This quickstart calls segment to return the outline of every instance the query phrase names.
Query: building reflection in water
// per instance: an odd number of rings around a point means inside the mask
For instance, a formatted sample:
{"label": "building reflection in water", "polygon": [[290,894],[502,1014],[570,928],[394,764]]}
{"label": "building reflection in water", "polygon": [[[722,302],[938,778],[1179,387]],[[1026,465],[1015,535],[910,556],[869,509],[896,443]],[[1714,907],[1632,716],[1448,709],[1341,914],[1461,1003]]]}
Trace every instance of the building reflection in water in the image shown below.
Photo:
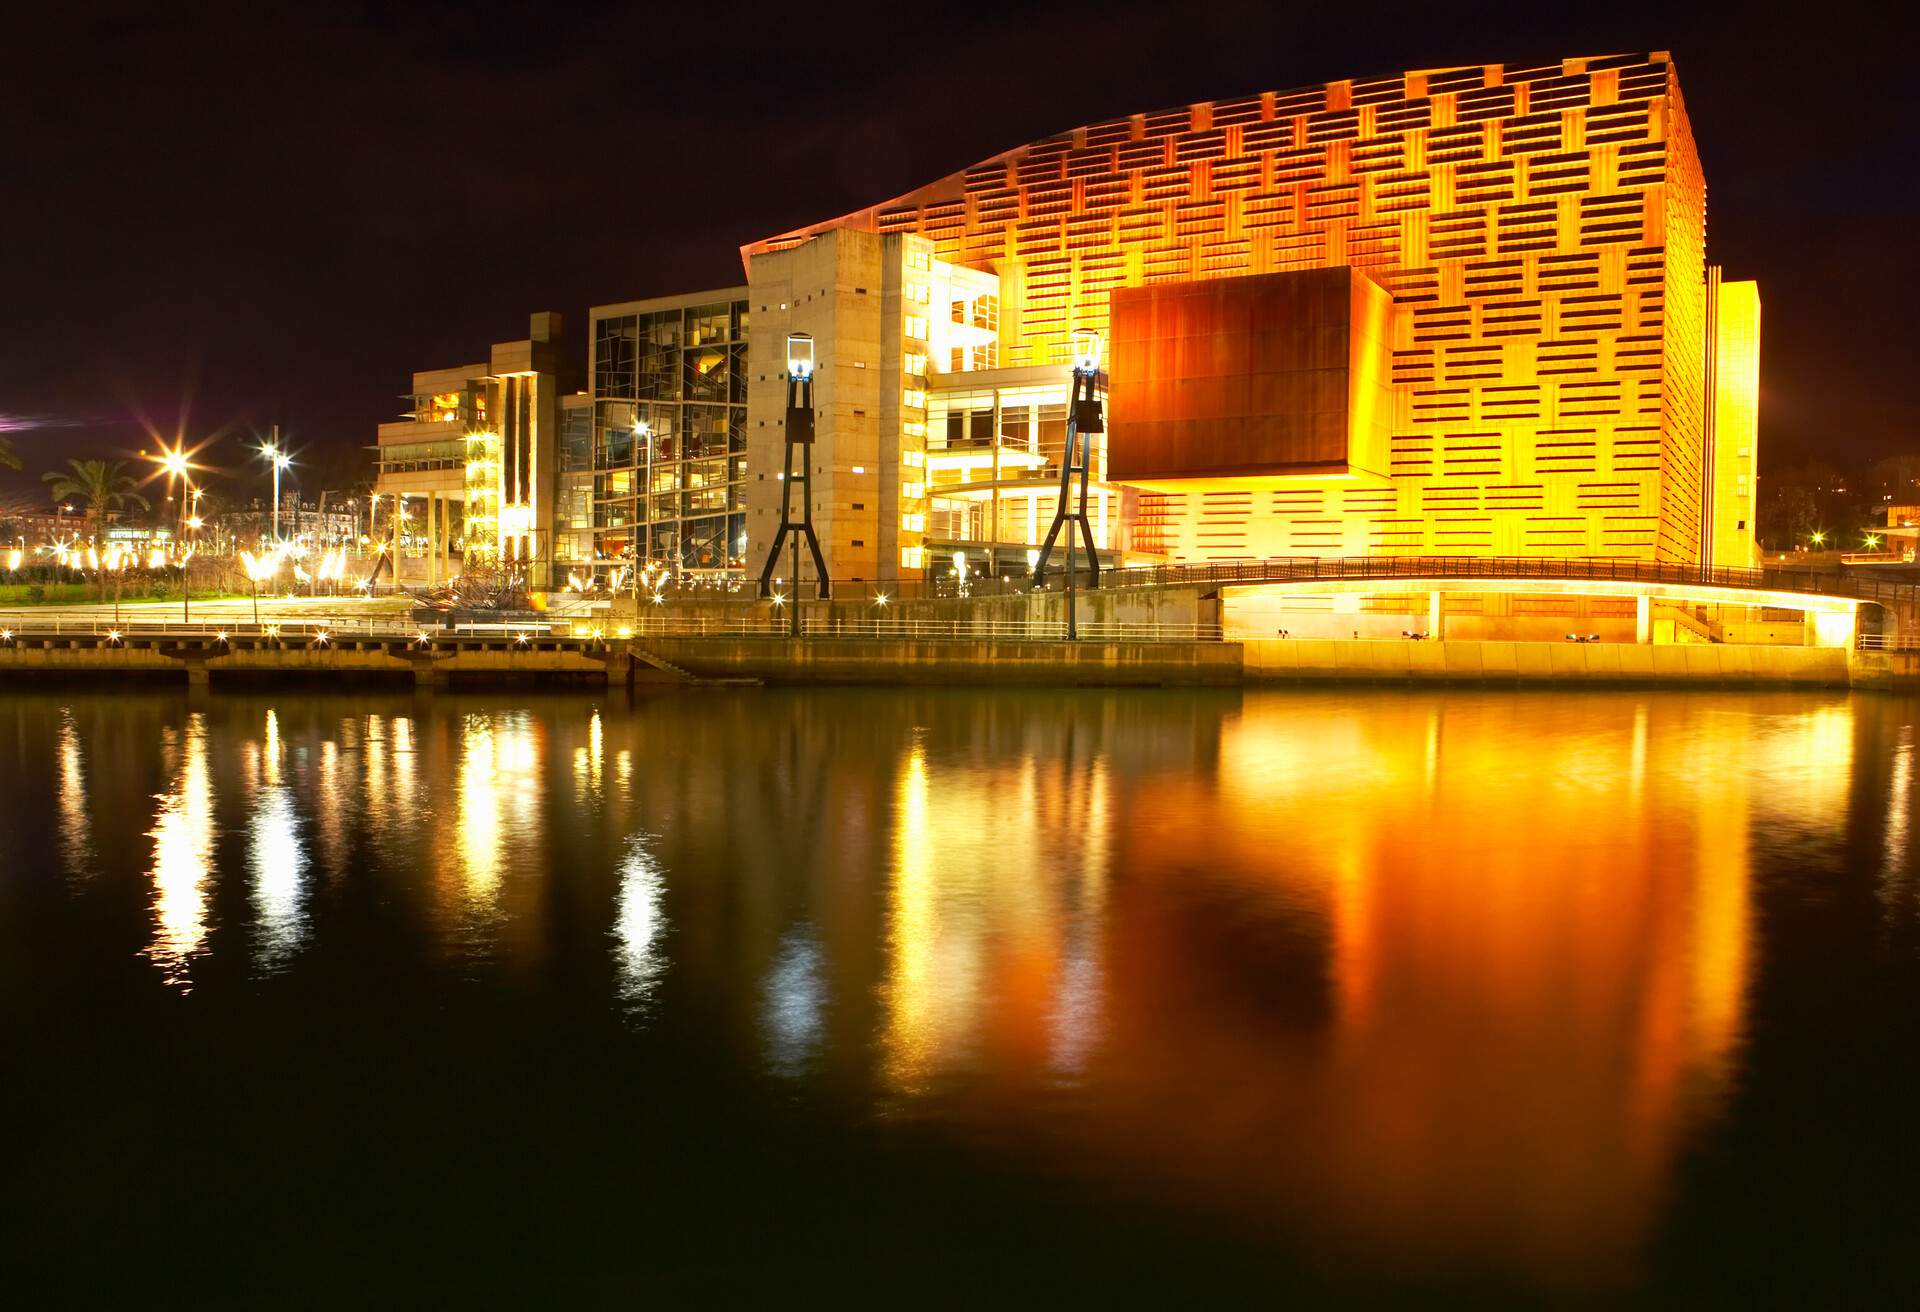
{"label": "building reflection in water", "polygon": [[649,1001],[665,968],[666,958],[661,940],[665,929],[663,905],[664,883],[659,866],[648,849],[644,836],[632,836],[621,864],[614,923],[615,958],[620,998],[630,1007],[642,1007]]}
{"label": "building reflection in water", "polygon": [[71,709],[63,706],[59,710],[57,738],[57,800],[62,861],[70,877],[85,880],[94,869],[94,852],[88,808],[84,753]]}
{"label": "building reflection in water", "polygon": [[1328,1238],[1444,1257],[1497,1245],[1507,1260],[1544,1271],[1592,1271],[1630,1260],[1655,1214],[1684,1136],[1722,1104],[1734,1075],[1753,963],[1750,836],[1757,823],[1832,827],[1844,810],[1853,738],[1845,700],[1762,715],[1746,703],[1598,698],[1567,708],[1525,698],[1387,697],[1359,712],[1346,696],[1252,697],[1220,726],[1216,760],[1202,768],[1133,768],[1116,784],[1098,755],[1042,800],[1033,759],[942,765],[937,742],[916,737],[898,763],[878,1075],[909,1100],[943,1073],[1040,1079],[1033,1033],[1059,1068],[1089,1066],[1103,1093],[1080,1127],[1099,1151],[1158,1158],[1161,1169],[1227,1195],[1309,1201]]}
{"label": "building reflection in water", "polygon": [[981,1044],[992,1044],[1010,1076],[1075,1069],[1084,1062],[1102,1032],[1099,923],[1109,859],[1108,772],[1101,760],[1080,760],[1068,738],[988,769],[971,762],[935,770],[924,734],[916,736],[901,761],[894,799],[894,830],[887,913],[882,1058],[886,1081],[904,1095],[924,1090],[941,1077],[973,1065]]}
{"label": "building reflection in water", "polygon": [[464,895],[475,906],[493,905],[504,873],[510,864],[505,845],[509,839],[526,839],[542,808],[544,783],[539,774],[540,744],[529,713],[467,714],[462,725],[457,824],[459,868]]}
{"label": "building reflection in water", "polygon": [[[249,865],[253,906],[253,959],[257,968],[268,973],[281,968],[298,949],[306,931],[303,895],[308,859],[299,834],[299,819],[292,790],[283,779],[285,748],[281,741],[277,713],[270,708],[266,713],[259,768],[259,785],[251,799],[249,823]],[[338,805],[339,778],[324,772],[319,793],[323,805]]]}
{"label": "building reflection in water", "polygon": [[211,876],[214,842],[214,796],[209,766],[206,717],[202,711],[189,714],[177,755],[172,787],[158,798],[160,805],[154,828],[148,832],[153,841],[151,873],[155,934],[145,953],[161,971],[164,982],[185,992],[191,988],[190,963],[203,951],[207,933],[207,885]]}

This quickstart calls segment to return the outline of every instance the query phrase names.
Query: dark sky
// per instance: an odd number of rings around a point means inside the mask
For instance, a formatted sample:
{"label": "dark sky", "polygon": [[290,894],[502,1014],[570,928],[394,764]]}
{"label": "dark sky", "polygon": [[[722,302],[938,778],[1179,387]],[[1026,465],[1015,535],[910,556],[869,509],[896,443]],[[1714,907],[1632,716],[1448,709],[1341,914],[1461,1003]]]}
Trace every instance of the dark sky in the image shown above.
{"label": "dark sky", "polygon": [[[1906,41],[1870,8],[1830,4],[1687,11],[1673,4],[1136,4],[797,4],[782,12],[722,3],[257,3],[241,5],[44,3],[0,45],[6,150],[0,156],[0,414],[33,474],[68,456],[136,453],[150,424],[193,440],[281,422],[315,467],[345,460],[397,411],[411,371],[477,360],[489,342],[522,336],[530,310],[560,309],[579,354],[587,305],[740,281],[740,243],[884,199],[1013,145],[1105,116],[1408,67],[1662,49],[1675,52],[1709,181],[1709,254],[1735,277],[1758,277],[1764,302],[1763,459],[1866,458],[1920,447],[1912,306],[1916,288],[1916,85]],[[237,441],[221,441],[207,459],[242,468]]]}

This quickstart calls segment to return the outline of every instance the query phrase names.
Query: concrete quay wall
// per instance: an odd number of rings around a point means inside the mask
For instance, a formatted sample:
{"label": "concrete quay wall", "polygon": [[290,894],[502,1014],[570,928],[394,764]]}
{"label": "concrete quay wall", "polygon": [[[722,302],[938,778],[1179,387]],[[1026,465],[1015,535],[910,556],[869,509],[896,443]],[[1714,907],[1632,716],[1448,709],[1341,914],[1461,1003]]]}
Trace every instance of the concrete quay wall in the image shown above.
{"label": "concrete quay wall", "polygon": [[[1245,678],[1248,683],[1355,681],[1504,683],[1783,685],[1846,687],[1855,683],[1854,658],[1887,655],[1830,648],[1711,644],[1660,645],[1629,643],[1530,643],[1495,641],[1392,641],[1293,639],[1242,642]],[[1920,669],[1908,668],[1907,680],[1920,679]],[[1878,686],[1895,686],[1890,671]]]}
{"label": "concrete quay wall", "polygon": [[1215,642],[1059,642],[1022,640],[810,639],[799,642],[771,637],[637,638],[634,646],[699,678],[751,677],[769,683],[1127,686],[1238,684],[1243,676],[1238,644]]}

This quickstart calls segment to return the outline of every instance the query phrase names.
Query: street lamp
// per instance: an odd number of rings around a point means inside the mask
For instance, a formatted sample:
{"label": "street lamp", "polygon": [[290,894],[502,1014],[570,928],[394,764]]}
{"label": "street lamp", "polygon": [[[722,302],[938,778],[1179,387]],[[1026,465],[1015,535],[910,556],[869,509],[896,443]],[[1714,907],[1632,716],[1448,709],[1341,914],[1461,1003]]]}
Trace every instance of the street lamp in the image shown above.
{"label": "street lamp", "polygon": [[[816,568],[819,599],[831,599],[831,582],[812,521],[811,477],[816,416],[813,407],[814,341],[810,333],[790,333],[787,340],[787,406],[784,427],[785,470],[782,476],[782,521],[771,545],[759,583],[759,596],[772,597],[772,583],[781,548],[790,532],[793,536],[793,606],[788,616],[790,637],[801,637],[800,576],[800,542],[804,536]],[[800,483],[800,518],[794,516],[793,503],[796,483]],[[796,471],[796,453],[800,460]]]}
{"label": "street lamp", "polygon": [[[1089,328],[1074,331],[1071,346],[1072,369],[1067,431],[1055,517],[1033,563],[1032,588],[1041,585],[1049,556],[1062,527],[1067,525],[1066,562],[1067,639],[1077,639],[1076,590],[1077,583],[1076,538],[1070,523],[1077,523],[1085,540],[1093,586],[1098,586],[1099,568],[1097,549],[1088,518],[1088,485],[1093,435],[1104,431],[1102,408],[1097,395],[1102,343],[1099,333]],[[1073,481],[1078,474],[1077,510],[1067,509],[1074,496]]]}
{"label": "street lamp", "polygon": [[260,454],[271,462],[273,478],[272,533],[276,544],[280,538],[279,522],[280,512],[280,473],[292,463],[290,457],[279,450],[276,443],[266,443],[259,448]]}

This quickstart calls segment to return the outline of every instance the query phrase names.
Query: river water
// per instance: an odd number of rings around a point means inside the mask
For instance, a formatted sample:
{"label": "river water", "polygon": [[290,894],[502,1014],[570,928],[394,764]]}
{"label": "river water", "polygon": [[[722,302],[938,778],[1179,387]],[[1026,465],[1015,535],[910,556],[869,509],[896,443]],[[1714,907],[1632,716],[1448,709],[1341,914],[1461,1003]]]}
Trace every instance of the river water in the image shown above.
{"label": "river water", "polygon": [[10,1150],[4,1241],[13,1278],[170,1304],[320,1302],[347,1293],[405,1299],[852,1293],[938,1303],[1120,1293],[1398,1300],[1788,1302],[1909,1294],[1920,1244],[1920,880],[1912,855],[1917,705],[1905,700],[1799,693],[1408,691],[777,691],[583,695],[72,692],[15,687],[0,702],[0,1018]]}

